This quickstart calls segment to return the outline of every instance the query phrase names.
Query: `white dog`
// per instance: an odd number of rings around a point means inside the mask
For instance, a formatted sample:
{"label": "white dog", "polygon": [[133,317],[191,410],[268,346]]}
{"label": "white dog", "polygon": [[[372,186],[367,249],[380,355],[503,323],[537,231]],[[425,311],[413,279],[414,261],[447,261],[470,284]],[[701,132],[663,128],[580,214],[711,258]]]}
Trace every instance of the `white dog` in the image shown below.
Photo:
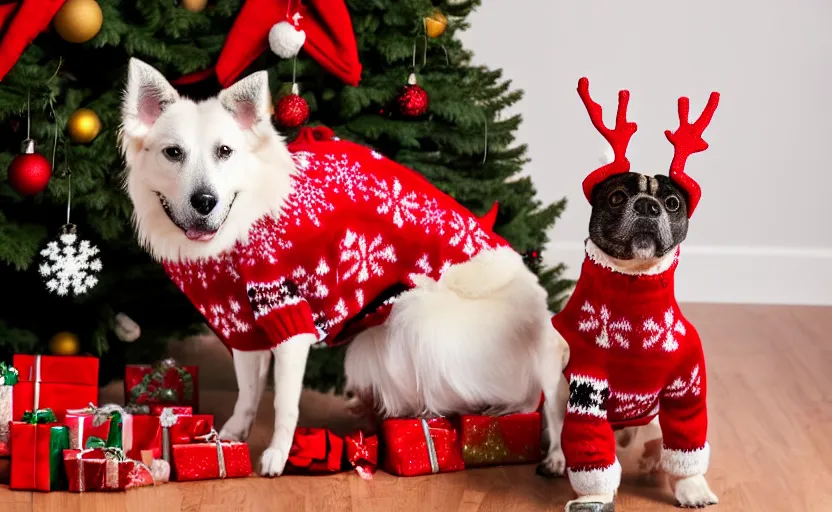
{"label": "white dog", "polygon": [[[323,172],[310,162],[310,151],[290,152],[270,122],[271,101],[266,72],[255,73],[208,100],[198,103],[181,97],[157,70],[135,59],[130,61],[128,82],[124,97],[121,145],[127,163],[126,188],[134,204],[139,239],[203,313],[214,330],[232,350],[239,391],[233,414],[220,433],[226,439],[246,439],[265,385],[272,353],[275,359],[275,425],[272,439],[260,462],[262,475],[281,475],[287,459],[297,421],[303,373],[310,345],[330,338],[376,300],[388,309],[386,320],[362,331],[352,340],[346,358],[347,388],[387,416],[436,415],[471,412],[525,412],[537,409],[542,389],[546,398],[544,414],[551,442],[545,464],[551,472],[563,473],[564,461],[560,445],[560,428],[564,412],[553,407],[567,356],[567,345],[551,327],[545,292],[516,253],[478,224],[479,220],[413,173],[367,149],[345,142],[322,142],[310,148],[332,148],[332,154],[320,154],[339,170]],[[397,236],[395,228],[412,229],[400,243],[412,242],[408,251],[348,228],[339,240],[326,240],[326,224],[349,218],[368,214],[364,227]],[[370,177],[381,183],[375,165],[395,174],[389,188],[367,189]],[[297,257],[297,268],[284,276],[264,275],[285,262],[284,257]],[[338,218],[328,217],[334,206],[320,198],[324,191],[350,207],[338,209]],[[451,260],[431,261],[427,255],[453,249],[458,252]],[[395,199],[376,207],[363,205],[384,193]],[[391,283],[407,283],[402,293],[387,296]],[[450,239],[442,226],[468,231]],[[449,215],[448,225],[435,216],[426,219],[430,207],[433,214]],[[382,272],[384,265],[400,270],[400,275]],[[342,157],[360,159],[339,168]],[[450,247],[441,246],[440,231]],[[392,275],[388,284],[372,287]]]}

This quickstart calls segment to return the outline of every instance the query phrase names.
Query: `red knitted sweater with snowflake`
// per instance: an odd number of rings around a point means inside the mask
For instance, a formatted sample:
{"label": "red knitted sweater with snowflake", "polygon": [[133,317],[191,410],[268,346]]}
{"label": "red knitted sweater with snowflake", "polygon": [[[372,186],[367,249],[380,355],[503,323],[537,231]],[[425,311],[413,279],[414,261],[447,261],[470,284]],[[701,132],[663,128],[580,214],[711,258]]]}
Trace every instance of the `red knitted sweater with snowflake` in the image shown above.
{"label": "red knitted sweater with snowflake", "polygon": [[620,480],[620,466],[616,458],[614,430],[626,426],[645,425],[658,415],[663,435],[662,466],[669,474],[680,477],[706,473],[708,461],[705,363],[700,339],[695,329],[683,316],[674,296],[674,275],[678,260],[678,252],[667,268],[653,275],[628,275],[610,269],[594,257],[597,249],[588,241],[587,253],[576,288],[564,310],[553,318],[552,324],[570,345],[570,357],[565,373],[570,385],[570,394],[562,436],[562,442],[571,483],[579,494],[598,494],[615,491]]}
{"label": "red knitted sweater with snowflake", "polygon": [[307,128],[289,148],[297,169],[291,192],[278,218],[269,215],[257,221],[250,230],[248,241],[217,257],[177,263],[164,262],[168,275],[189,298],[228,347],[244,351],[269,349],[298,334],[315,334],[328,344],[348,338],[349,334],[382,321],[397,293],[413,286],[412,275],[425,274],[437,280],[448,267],[468,260],[482,250],[507,245],[487,225],[416,173],[363,146],[335,139],[320,140]]}

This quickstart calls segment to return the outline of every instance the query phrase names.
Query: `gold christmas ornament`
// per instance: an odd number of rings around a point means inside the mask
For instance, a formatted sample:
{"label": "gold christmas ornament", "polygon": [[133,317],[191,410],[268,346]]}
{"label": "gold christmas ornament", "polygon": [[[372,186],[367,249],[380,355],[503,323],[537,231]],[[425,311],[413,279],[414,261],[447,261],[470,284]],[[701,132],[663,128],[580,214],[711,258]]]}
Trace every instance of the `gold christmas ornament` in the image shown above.
{"label": "gold christmas ornament", "polygon": [[49,350],[54,355],[66,355],[64,356],[77,355],[80,351],[80,340],[76,335],[70,332],[59,332],[53,336],[49,343]]}
{"label": "gold christmas ornament", "polygon": [[94,0],[67,0],[55,16],[53,22],[55,29],[64,40],[73,43],[84,43],[94,38],[101,29],[103,22],[103,13],[98,3]]}
{"label": "gold christmas ornament", "polygon": [[182,6],[187,10],[193,12],[200,12],[205,9],[207,4],[207,0],[182,0]]}
{"label": "gold christmas ornament", "polygon": [[440,11],[436,11],[432,14],[424,19],[427,36],[431,38],[437,38],[443,34],[447,27],[447,19]]}
{"label": "gold christmas ornament", "polygon": [[88,143],[95,139],[99,133],[102,125],[100,120],[96,113],[92,110],[87,108],[80,108],[71,115],[67,123],[67,127],[71,140],[76,143],[83,144]]}

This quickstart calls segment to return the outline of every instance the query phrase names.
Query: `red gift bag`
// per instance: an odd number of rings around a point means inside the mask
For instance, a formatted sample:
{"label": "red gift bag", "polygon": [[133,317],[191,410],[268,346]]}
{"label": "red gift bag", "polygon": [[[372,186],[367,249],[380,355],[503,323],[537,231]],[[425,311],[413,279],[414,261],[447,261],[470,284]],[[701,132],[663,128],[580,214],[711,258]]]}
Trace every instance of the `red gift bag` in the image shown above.
{"label": "red gift bag", "polygon": [[125,399],[128,403],[137,404],[172,406],[189,406],[198,411],[199,398],[198,373],[198,366],[178,366],[173,360],[166,360],[154,365],[127,365],[125,369]]}
{"label": "red gift bag", "polygon": [[538,462],[542,459],[541,446],[541,418],[538,412],[522,414],[514,414],[499,416],[464,415],[460,417],[460,440],[462,447],[463,457],[466,467],[473,467]]}
{"label": "red gift bag", "polygon": [[335,473],[340,471],[342,467],[342,459],[344,451],[344,440],[327,429],[319,428],[297,428],[294,435],[293,442],[286,465],[286,473],[300,474]]}
{"label": "red gift bag", "polygon": [[14,354],[13,364],[19,371],[19,383],[13,387],[13,420],[20,421],[27,410],[52,409],[59,423],[63,423],[67,409],[78,409],[86,407],[89,403],[98,404],[98,380],[99,360],[93,357],[73,356],[57,356]]}
{"label": "red gift bag", "polygon": [[465,469],[457,433],[450,421],[445,418],[434,418],[430,419],[392,419],[384,420],[381,426],[384,443],[384,467],[390,473],[401,476],[412,476],[459,471]]}

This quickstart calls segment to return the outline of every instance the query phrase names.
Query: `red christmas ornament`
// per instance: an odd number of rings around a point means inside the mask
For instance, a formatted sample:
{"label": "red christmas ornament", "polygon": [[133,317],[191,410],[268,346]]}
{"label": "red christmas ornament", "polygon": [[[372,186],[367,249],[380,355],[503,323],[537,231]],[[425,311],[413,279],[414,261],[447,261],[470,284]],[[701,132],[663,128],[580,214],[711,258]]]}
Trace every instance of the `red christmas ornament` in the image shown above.
{"label": "red christmas ornament", "polygon": [[35,142],[30,138],[22,142],[21,153],[12,160],[8,170],[9,183],[15,191],[22,195],[27,196],[38,194],[46,188],[51,177],[52,171],[50,162],[42,155],[35,152]]}
{"label": "red christmas ornament", "polygon": [[299,94],[299,90],[298,86],[295,82],[292,86],[292,90],[291,94],[284,96],[277,102],[275,110],[275,117],[279,126],[283,128],[295,128],[299,127],[305,123],[309,116],[309,107],[306,101]]}
{"label": "red christmas ornament", "polygon": [[407,117],[418,117],[424,114],[428,108],[428,96],[426,91],[417,84],[415,73],[411,73],[408,78],[408,85],[403,86],[397,99],[400,112]]}

